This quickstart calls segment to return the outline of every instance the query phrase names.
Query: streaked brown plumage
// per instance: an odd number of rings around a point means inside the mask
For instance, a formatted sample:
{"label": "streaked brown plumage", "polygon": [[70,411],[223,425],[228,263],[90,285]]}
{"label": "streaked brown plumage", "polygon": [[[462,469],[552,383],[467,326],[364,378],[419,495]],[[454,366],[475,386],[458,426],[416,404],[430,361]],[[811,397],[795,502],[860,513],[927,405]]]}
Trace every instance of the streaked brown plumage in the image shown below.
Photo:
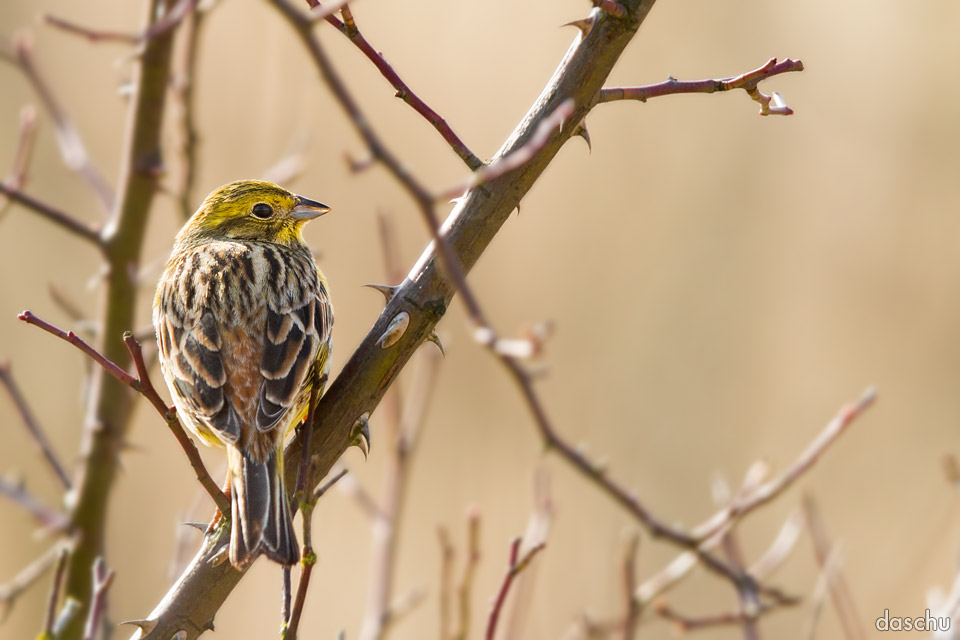
{"label": "streaked brown plumage", "polygon": [[225,185],[210,195],[178,235],[157,290],[153,311],[162,369],[182,422],[206,444],[227,446],[232,521],[230,559],[236,567],[246,567],[260,552],[285,565],[297,562],[299,554],[283,483],[282,446],[287,433],[306,416],[312,382],[324,376],[328,367],[333,314],[325,281],[300,233],[304,223],[328,210],[324,205],[299,197],[277,186],[261,181],[242,181]]}

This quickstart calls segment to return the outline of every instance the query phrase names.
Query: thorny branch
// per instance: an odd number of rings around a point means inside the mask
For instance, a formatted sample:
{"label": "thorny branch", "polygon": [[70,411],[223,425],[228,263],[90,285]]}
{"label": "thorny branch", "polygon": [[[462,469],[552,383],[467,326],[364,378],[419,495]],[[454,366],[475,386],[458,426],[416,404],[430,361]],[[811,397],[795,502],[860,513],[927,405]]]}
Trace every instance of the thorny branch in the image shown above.
{"label": "thorny branch", "polygon": [[742,89],[755,101],[760,104],[760,115],[792,115],[794,111],[784,104],[779,94],[774,92],[770,97],[759,90],[758,86],[761,81],[776,75],[803,70],[803,63],[798,60],[787,59],[778,62],[776,58],[771,58],[762,66],[752,71],[733,77],[719,79],[692,81],[681,81],[671,78],[661,83],[644,86],[605,88],[600,91],[598,103],[622,100],[637,100],[644,103],[651,98],[672,94],[711,93]]}

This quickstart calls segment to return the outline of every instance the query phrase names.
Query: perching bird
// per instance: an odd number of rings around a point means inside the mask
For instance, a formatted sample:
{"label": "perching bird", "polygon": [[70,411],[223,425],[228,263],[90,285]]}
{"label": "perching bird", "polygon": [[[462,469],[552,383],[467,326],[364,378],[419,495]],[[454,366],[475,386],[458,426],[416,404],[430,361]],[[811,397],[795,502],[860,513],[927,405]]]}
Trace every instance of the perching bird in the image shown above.
{"label": "perching bird", "polygon": [[306,416],[313,382],[322,383],[328,373],[333,313],[325,280],[303,238],[303,224],[329,211],[328,207],[267,182],[246,180],[228,184],[212,192],[180,231],[157,288],[153,312],[162,370],[182,423],[207,444],[226,447],[232,524],[229,557],[236,568],[246,567],[261,553],[286,566],[299,561],[299,551],[284,487],[282,447],[287,433]]}

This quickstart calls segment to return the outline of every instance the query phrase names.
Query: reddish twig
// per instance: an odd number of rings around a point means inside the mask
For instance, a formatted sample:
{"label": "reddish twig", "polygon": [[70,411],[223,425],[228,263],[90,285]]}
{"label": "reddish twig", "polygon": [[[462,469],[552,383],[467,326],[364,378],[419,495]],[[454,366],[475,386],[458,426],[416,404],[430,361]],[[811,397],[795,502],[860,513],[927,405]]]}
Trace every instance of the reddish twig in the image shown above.
{"label": "reddish twig", "polygon": [[106,568],[102,557],[98,557],[93,566],[93,582],[92,601],[89,609],[83,639],[88,640],[94,640],[99,637],[100,622],[106,607],[106,596],[115,576],[115,572]]}
{"label": "reddish twig", "polygon": [[71,486],[70,480],[65,470],[47,437],[21,392],[12,374],[8,363],[0,363],[0,381],[6,388],[34,442],[38,445],[48,465],[65,489],[69,490]]}
{"label": "reddish twig", "polygon": [[643,102],[651,98],[672,94],[711,93],[742,89],[755,101],[760,103],[760,115],[791,115],[794,111],[784,104],[778,93],[768,96],[759,91],[758,86],[760,82],[770,77],[784,73],[802,71],[803,63],[798,60],[787,59],[778,62],[776,58],[771,58],[767,63],[754,70],[735,77],[694,81],[681,81],[671,78],[664,82],[645,86],[605,88],[601,90],[598,99],[599,103],[623,100],[636,100]]}
{"label": "reddish twig", "polygon": [[103,211],[108,214],[113,210],[114,196],[112,188],[93,163],[77,130],[68,114],[62,107],[44,78],[33,63],[32,54],[32,42],[28,34],[20,33],[15,37],[11,53],[0,56],[19,68],[31,84],[46,109],[53,119],[58,143],[64,161],[70,169],[78,174],[94,192]]}
{"label": "reddish twig", "polygon": [[519,551],[522,538],[516,538],[511,545],[508,569],[504,577],[497,595],[494,601],[488,620],[485,636],[485,640],[494,640],[499,616],[513,581],[530,563],[537,554],[545,548],[545,543],[541,543],[531,548],[523,557],[519,557]]}
{"label": "reddish twig", "polygon": [[[315,11],[320,10],[324,12],[323,18],[336,28],[356,46],[371,62],[396,91],[395,96],[401,99],[433,126],[450,147],[463,161],[472,172],[483,166],[483,162],[471,151],[452,129],[443,117],[425,103],[400,77],[379,51],[369,44],[357,27],[356,22],[346,2],[342,2],[340,9],[343,21],[332,14],[337,10],[333,4],[321,6],[317,0],[307,0],[307,4]],[[318,19],[322,15],[314,14],[313,19]]]}
{"label": "reddish twig", "polygon": [[91,242],[101,248],[104,247],[98,230],[60,210],[36,199],[0,181],[0,194],[4,195],[11,201],[28,208],[53,223],[82,238]]}
{"label": "reddish twig", "polygon": [[35,326],[73,345],[101,366],[104,371],[120,382],[143,395],[154,407],[163,418],[183,449],[201,484],[223,514],[229,513],[230,506],[229,502],[207,471],[193,442],[186,434],[176,415],[175,409],[167,406],[155,389],[150,379],[139,344],[128,331],[123,339],[136,367],[138,377],[133,376],[105,357],[72,331],[65,331],[43,320],[28,310],[17,316],[22,321]]}

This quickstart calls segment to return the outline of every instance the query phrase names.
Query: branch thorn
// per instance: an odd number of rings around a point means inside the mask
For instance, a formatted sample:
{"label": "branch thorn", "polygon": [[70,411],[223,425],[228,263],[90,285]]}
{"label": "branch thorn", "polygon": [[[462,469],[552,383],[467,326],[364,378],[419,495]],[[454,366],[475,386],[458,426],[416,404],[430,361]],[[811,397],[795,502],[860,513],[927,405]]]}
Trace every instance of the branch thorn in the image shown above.
{"label": "branch thorn", "polygon": [[395,296],[400,287],[382,284],[371,283],[367,283],[361,286],[377,290],[382,294],[383,294],[387,303],[390,303]]}
{"label": "branch thorn", "polygon": [[351,446],[357,446],[363,453],[365,460],[367,459],[371,448],[371,441],[369,423],[369,412],[364,412],[357,419],[353,426],[351,433]]}

